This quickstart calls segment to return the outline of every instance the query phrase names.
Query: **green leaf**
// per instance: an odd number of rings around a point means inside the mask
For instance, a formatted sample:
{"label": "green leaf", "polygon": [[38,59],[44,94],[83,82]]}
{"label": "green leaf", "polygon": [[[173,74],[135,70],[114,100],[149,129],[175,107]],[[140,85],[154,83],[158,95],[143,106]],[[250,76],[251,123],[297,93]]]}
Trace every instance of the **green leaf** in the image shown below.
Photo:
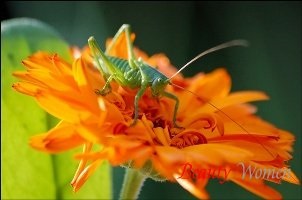
{"label": "green leaf", "polygon": [[103,164],[78,193],[74,194],[70,186],[70,182],[74,174],[77,167],[78,161],[73,159],[73,153],[80,152],[80,148],[63,154],[54,156],[39,152],[31,148],[28,144],[30,136],[40,133],[47,132],[57,121],[40,108],[32,98],[15,92],[11,87],[13,83],[17,81],[12,75],[12,72],[25,69],[21,66],[21,61],[32,54],[37,51],[46,51],[58,54],[66,60],[71,61],[68,45],[53,28],[35,19],[22,18],[18,18],[1,22],[1,101],[2,112],[1,125],[2,178],[1,180],[2,198],[7,199],[90,199],[109,199],[111,196],[111,170],[108,164]]}

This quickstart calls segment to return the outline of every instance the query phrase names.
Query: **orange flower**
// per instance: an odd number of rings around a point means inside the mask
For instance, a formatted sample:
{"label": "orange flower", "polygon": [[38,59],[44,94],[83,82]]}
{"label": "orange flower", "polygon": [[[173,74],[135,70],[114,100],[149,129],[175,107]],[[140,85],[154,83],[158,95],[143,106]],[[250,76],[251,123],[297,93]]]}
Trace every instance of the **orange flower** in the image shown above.
{"label": "orange flower", "polygon": [[[28,71],[13,73],[22,81],[13,85],[14,89],[27,95],[33,96],[44,110],[62,120],[58,125],[46,133],[34,136],[29,143],[36,149],[52,153],[58,153],[82,145],[84,149],[82,153],[75,156],[81,161],[71,184],[76,192],[104,160],[108,160],[112,165],[122,165],[139,169],[147,176],[156,180],[166,180],[175,181],[198,198],[209,198],[205,187],[210,178],[218,178],[224,181],[232,181],[252,192],[264,198],[276,199],[281,198],[280,194],[270,187],[264,184],[264,179],[275,182],[283,180],[293,183],[299,184],[297,177],[287,169],[286,161],[290,160],[294,136],[290,133],[277,128],[254,115],[256,108],[246,102],[264,100],[268,98],[263,92],[249,91],[230,93],[231,84],[230,77],[224,69],[218,69],[208,74],[200,73],[191,78],[185,78],[181,75],[175,76],[174,83],[202,96],[197,96],[169,84],[165,90],[179,97],[180,105],[176,121],[184,128],[173,128],[172,118],[174,107],[174,102],[166,98],[155,99],[148,89],[139,102],[139,120],[135,126],[130,126],[133,116],[134,108],[133,104],[135,95],[137,91],[119,86],[116,82],[112,82],[112,92],[105,96],[99,96],[95,94],[95,89],[100,89],[104,84],[101,74],[94,66],[89,50],[85,48],[80,57],[74,59],[73,63],[68,63],[56,55],[38,52],[22,62]],[[156,67],[169,77],[177,71],[165,55],[159,54],[149,57],[143,52],[136,48],[135,53],[151,65]],[[255,176],[243,178],[243,168],[248,166],[261,170],[287,170],[287,174],[279,177],[265,176],[261,178]],[[125,59],[127,53],[125,47],[125,39],[123,35],[108,54]],[[223,173],[201,174],[201,169],[219,169],[224,170],[229,174]],[[100,150],[92,152],[92,145],[100,145]]]}

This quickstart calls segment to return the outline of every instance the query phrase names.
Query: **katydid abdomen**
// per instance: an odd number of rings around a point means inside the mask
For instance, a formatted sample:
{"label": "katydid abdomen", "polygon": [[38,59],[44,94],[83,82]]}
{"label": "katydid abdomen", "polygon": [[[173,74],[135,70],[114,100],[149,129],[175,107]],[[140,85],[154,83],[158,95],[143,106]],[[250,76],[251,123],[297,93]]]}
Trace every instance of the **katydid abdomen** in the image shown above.
{"label": "katydid abdomen", "polygon": [[141,87],[142,83],[142,82],[148,86],[152,86],[152,84],[156,79],[160,78],[165,81],[169,79],[168,78],[160,72],[153,67],[145,63],[141,62],[138,63],[139,67],[134,69],[130,67],[128,60],[121,59],[116,57],[108,57],[108,58],[115,67],[115,71],[116,75],[113,79],[117,81],[121,86],[128,87],[133,89]]}
{"label": "katydid abdomen", "polygon": [[140,71],[138,68],[136,69],[131,68],[129,64],[128,60],[121,59],[116,57],[108,57],[109,61],[113,64],[115,68],[115,72],[114,73],[116,74],[113,79],[118,82],[121,86],[126,87],[133,88],[131,89],[139,88],[141,84],[142,79]]}

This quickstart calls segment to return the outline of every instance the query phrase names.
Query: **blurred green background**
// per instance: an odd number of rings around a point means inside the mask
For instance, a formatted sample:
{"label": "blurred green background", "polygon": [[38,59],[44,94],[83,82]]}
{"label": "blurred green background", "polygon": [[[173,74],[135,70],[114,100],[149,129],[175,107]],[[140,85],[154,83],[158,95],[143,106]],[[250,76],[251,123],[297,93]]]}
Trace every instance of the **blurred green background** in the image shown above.
{"label": "blurred green background", "polygon": [[[197,54],[202,51],[213,46],[229,40],[241,38],[248,40],[250,44],[250,48],[232,48],[215,53],[200,60],[184,71],[185,75],[190,76],[200,71],[209,72],[218,67],[225,67],[231,75],[233,84],[233,91],[244,90],[263,90],[271,97],[270,101],[256,103],[259,109],[258,114],[278,127],[289,131],[296,135],[293,158],[290,162],[293,171],[301,178],[301,6],[301,2],[190,2],[88,2],[24,2],[6,2],[1,4],[2,20],[17,17],[29,17],[38,19],[51,25],[61,33],[66,41],[70,44],[83,47],[86,43],[89,36],[94,35],[104,48],[105,39],[114,35],[120,26],[124,23],[129,23],[137,36],[135,44],[148,53],[149,55],[160,52],[167,54],[173,64],[180,67]],[[175,183],[158,183],[151,180],[147,180],[140,195],[141,199],[193,199],[195,198]],[[217,180],[212,180],[207,187],[212,199],[259,199],[255,195],[232,183],[219,184]],[[283,194],[284,199],[301,199],[301,187],[284,182],[280,185],[270,184]],[[123,169],[115,167],[113,171],[114,181],[114,198],[117,199],[123,176]],[[5,160],[1,163],[5,166]]]}

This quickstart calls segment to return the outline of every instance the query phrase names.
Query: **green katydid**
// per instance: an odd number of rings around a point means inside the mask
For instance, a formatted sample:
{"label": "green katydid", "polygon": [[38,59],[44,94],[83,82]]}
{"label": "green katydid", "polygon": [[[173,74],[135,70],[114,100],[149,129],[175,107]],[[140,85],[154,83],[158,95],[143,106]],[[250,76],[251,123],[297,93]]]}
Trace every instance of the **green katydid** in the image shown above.
{"label": "green katydid", "polygon": [[[134,89],[139,89],[135,97],[134,104],[134,117],[132,125],[135,125],[138,119],[138,111],[139,109],[138,104],[140,99],[148,87],[150,87],[153,96],[157,98],[163,96],[171,99],[175,101],[175,104],[173,116],[173,123],[174,127],[181,127],[176,123],[177,117],[177,112],[179,105],[178,97],[164,90],[169,83],[177,87],[182,88],[172,83],[171,80],[174,77],[193,62],[207,54],[222,49],[233,46],[247,46],[247,42],[244,40],[233,40],[219,45],[209,49],[199,54],[182,67],[173,75],[169,78],[160,72],[155,68],[143,62],[141,58],[136,59],[134,54],[132,41],[130,40],[131,33],[129,24],[123,24],[114,37],[111,43],[104,53],[93,36],[88,39],[88,43],[95,60],[98,68],[102,74],[106,82],[104,86],[101,90],[97,90],[96,93],[101,95],[105,95],[111,91],[110,81],[114,80],[124,87],[128,87]],[[117,40],[122,34],[125,34],[127,47],[128,59],[126,60],[106,55],[110,50]]]}

